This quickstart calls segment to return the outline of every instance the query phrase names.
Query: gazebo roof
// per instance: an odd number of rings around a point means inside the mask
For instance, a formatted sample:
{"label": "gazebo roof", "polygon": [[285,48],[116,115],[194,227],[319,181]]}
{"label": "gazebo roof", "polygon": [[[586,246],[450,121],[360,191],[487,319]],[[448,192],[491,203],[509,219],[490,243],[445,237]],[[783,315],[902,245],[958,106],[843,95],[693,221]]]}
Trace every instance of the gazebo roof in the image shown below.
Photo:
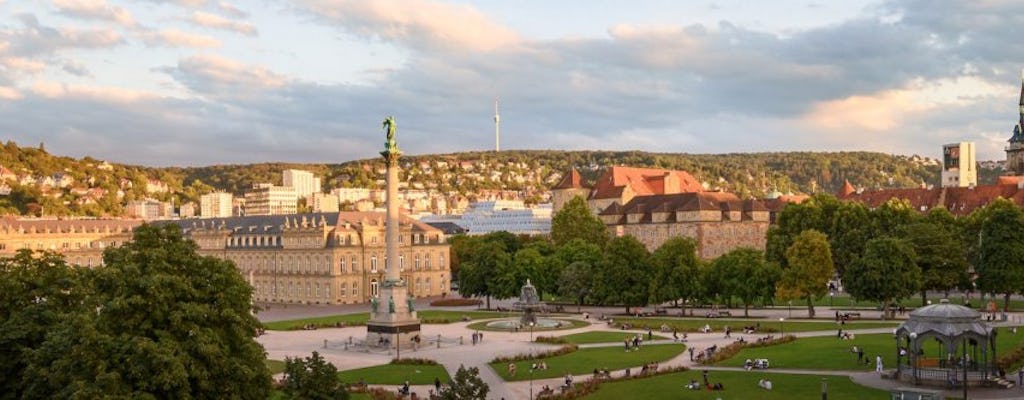
{"label": "gazebo roof", "polygon": [[915,333],[919,336],[930,332],[948,338],[959,337],[966,334],[974,336],[989,336],[993,329],[983,322],[978,311],[960,305],[950,304],[945,298],[940,303],[923,307],[911,312],[909,318],[898,328],[896,332]]}

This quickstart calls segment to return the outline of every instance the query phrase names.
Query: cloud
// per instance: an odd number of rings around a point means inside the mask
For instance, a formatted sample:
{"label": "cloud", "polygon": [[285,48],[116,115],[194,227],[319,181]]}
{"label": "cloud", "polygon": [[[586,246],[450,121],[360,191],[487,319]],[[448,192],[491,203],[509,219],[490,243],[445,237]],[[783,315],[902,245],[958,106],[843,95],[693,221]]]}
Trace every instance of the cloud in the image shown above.
{"label": "cloud", "polygon": [[147,32],[141,35],[142,39],[147,45],[154,46],[181,47],[200,48],[215,48],[221,46],[221,41],[209,36],[181,31],[173,28],[164,30]]}
{"label": "cloud", "polygon": [[269,89],[280,88],[288,82],[284,76],[275,73],[264,67],[247,64],[216,55],[207,54],[190,57],[179,61],[177,67],[162,69],[197,94],[234,98],[247,98]]}
{"label": "cloud", "polygon": [[23,98],[22,94],[16,89],[11,87],[0,86],[0,99],[11,100],[17,100]]}
{"label": "cloud", "polygon": [[0,57],[0,65],[2,65],[9,70],[20,73],[29,74],[36,74],[41,72],[46,69],[46,64],[39,61],[17,57]]}
{"label": "cloud", "polygon": [[127,27],[131,27],[136,26],[136,22],[130,12],[120,7],[112,6],[107,4],[106,0],[52,0],[59,13],[65,15],[78,18],[111,21]]}
{"label": "cloud", "polygon": [[521,40],[514,31],[493,21],[476,9],[469,6],[448,4],[427,0],[301,0],[301,4],[309,11],[335,23],[340,24],[340,28],[360,36],[398,42],[417,49],[489,51],[513,45]]}
{"label": "cloud", "polygon": [[0,28],[0,44],[5,44],[5,54],[12,56],[31,57],[51,54],[61,50],[72,49],[88,49],[111,48],[124,43],[123,37],[116,30],[104,28],[94,29],[66,28],[56,28],[42,25],[33,14],[22,14],[17,16],[23,25],[22,29],[6,29]]}
{"label": "cloud", "polygon": [[87,77],[91,76],[89,69],[83,64],[79,62],[72,60],[65,60],[62,66],[62,70],[72,75],[80,77]]}
{"label": "cloud", "polygon": [[233,17],[238,18],[244,18],[248,17],[248,13],[225,1],[222,1],[217,4],[218,9],[224,13]]}
{"label": "cloud", "polygon": [[255,36],[259,33],[253,24],[242,22],[233,21],[215,14],[208,13],[200,11],[194,11],[189,20],[193,24],[200,26],[217,29],[232,31],[250,36]]}
{"label": "cloud", "polygon": [[31,84],[29,89],[33,94],[50,99],[67,99],[92,100],[101,102],[124,103],[129,103],[141,100],[154,99],[159,97],[153,93],[142,91],[129,89],[88,85],[79,85],[45,81],[37,81]]}

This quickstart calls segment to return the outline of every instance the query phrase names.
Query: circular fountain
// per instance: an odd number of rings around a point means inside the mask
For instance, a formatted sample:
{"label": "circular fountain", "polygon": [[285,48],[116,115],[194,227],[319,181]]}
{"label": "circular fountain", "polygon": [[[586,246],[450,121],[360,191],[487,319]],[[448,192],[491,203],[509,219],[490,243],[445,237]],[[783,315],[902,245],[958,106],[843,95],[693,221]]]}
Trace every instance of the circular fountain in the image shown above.
{"label": "circular fountain", "polygon": [[487,328],[513,330],[529,326],[532,322],[534,329],[555,329],[565,326],[571,326],[570,322],[547,318],[538,318],[536,314],[538,310],[542,312],[546,309],[546,304],[540,301],[536,288],[527,279],[526,284],[522,286],[519,300],[513,304],[513,309],[520,310],[524,313],[519,320],[505,320],[493,321],[486,324]]}

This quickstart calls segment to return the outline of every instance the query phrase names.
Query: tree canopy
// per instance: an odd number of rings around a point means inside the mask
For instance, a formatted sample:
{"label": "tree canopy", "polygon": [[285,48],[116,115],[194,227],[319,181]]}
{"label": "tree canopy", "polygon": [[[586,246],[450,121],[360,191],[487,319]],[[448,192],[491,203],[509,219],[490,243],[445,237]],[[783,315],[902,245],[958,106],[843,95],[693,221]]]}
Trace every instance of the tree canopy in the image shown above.
{"label": "tree canopy", "polygon": [[905,242],[891,237],[883,237],[870,240],[866,245],[864,255],[851,265],[845,283],[847,291],[857,298],[881,302],[888,315],[893,315],[890,306],[893,302],[907,297],[914,294],[921,285],[921,270],[915,262],[916,257],[912,247]]}
{"label": "tree canopy", "polygon": [[797,235],[792,244],[786,251],[787,267],[783,269],[779,287],[780,291],[792,297],[806,299],[809,317],[814,317],[813,299],[826,294],[828,281],[832,278],[834,271],[829,244],[825,235],[815,230],[806,230]]}
{"label": "tree canopy", "polygon": [[593,243],[600,246],[605,244],[608,239],[607,229],[604,223],[592,213],[583,197],[576,196],[566,203],[552,218],[551,239],[556,246],[560,246],[574,239],[581,239],[589,243]]}

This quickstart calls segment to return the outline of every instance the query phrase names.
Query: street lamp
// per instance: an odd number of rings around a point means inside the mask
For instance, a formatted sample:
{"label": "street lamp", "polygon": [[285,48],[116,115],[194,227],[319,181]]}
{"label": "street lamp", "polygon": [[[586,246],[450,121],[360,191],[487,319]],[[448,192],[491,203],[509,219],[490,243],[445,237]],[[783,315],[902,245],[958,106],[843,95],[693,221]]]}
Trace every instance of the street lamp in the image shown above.
{"label": "street lamp", "polygon": [[529,393],[529,400],[533,400],[533,375],[534,371],[536,368],[536,364],[534,361],[531,365],[530,370],[530,378]]}
{"label": "street lamp", "polygon": [[830,299],[830,307],[834,308],[834,300],[835,292],[831,292],[829,293]]}
{"label": "street lamp", "polygon": [[912,366],[912,370],[914,374],[914,384],[917,385],[918,383],[918,366],[916,361],[917,353],[916,346],[917,348],[917,341],[916,343],[917,333],[912,331],[909,335],[910,340],[908,352],[908,358],[910,361]]}
{"label": "street lamp", "polygon": [[827,378],[822,378],[822,392],[821,399],[823,400],[827,400]]}
{"label": "street lamp", "polygon": [[781,317],[779,318],[780,326],[780,330],[781,334],[779,338],[784,337],[784,322],[785,318]]}
{"label": "street lamp", "polygon": [[[530,371],[530,392],[529,399],[533,400],[533,373],[537,366],[535,359],[531,364]],[[533,344],[532,346],[533,338],[533,329],[535,325],[535,321],[531,321],[528,323],[530,332],[530,346],[531,360],[533,353]]]}
{"label": "street lamp", "polygon": [[531,321],[527,324],[529,325],[530,335],[530,341],[532,344],[533,340],[533,329],[535,325],[535,321]]}

